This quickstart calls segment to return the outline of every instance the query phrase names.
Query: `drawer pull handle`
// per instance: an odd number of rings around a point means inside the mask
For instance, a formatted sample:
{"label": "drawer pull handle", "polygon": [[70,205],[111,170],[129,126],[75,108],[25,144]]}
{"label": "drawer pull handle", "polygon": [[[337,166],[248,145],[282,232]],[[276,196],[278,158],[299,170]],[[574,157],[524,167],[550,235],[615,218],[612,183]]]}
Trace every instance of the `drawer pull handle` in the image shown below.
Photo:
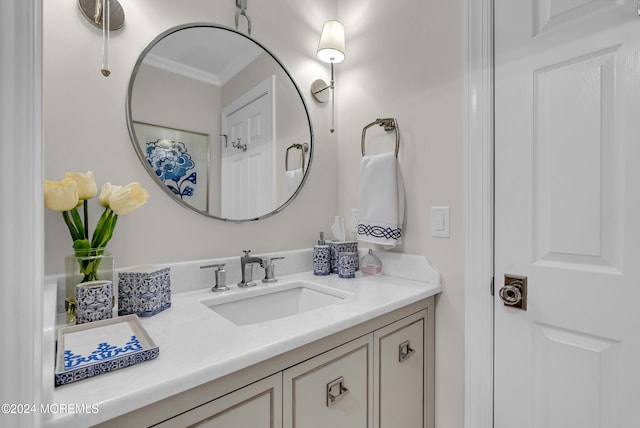
{"label": "drawer pull handle", "polygon": [[410,341],[408,340],[399,345],[399,362],[401,363],[405,361],[412,355],[415,353],[415,349],[410,348]]}
{"label": "drawer pull handle", "polygon": [[339,377],[326,385],[327,397],[327,407],[330,407],[342,399],[347,394],[349,390],[344,385],[344,377]]}

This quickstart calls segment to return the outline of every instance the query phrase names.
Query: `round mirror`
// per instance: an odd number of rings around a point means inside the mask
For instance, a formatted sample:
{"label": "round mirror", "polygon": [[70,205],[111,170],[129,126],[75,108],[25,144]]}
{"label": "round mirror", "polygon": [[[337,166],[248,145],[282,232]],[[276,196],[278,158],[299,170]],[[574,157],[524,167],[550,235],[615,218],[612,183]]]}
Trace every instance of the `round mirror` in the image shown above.
{"label": "round mirror", "polygon": [[250,37],[229,28],[207,24],[189,24],[170,29],[153,40],[141,54],[133,70],[128,88],[127,111],[128,128],[135,149],[144,167],[167,194],[186,208],[217,219],[239,222],[260,219],[281,211],[300,191],[307,177],[313,153],[313,132],[307,107],[299,89],[282,63],[269,51]]}

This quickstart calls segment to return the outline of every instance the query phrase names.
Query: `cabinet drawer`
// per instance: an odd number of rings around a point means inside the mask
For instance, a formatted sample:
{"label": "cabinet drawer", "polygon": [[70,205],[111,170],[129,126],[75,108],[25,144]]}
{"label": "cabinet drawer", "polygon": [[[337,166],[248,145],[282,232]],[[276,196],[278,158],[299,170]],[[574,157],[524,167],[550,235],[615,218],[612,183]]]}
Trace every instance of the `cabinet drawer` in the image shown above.
{"label": "cabinet drawer", "polygon": [[177,427],[220,428],[240,427],[263,428],[281,428],[282,398],[282,381],[281,372],[273,375],[177,416],[156,426],[164,428]]}
{"label": "cabinet drawer", "polygon": [[283,371],[283,401],[284,405],[283,424],[284,428],[327,428],[367,428],[372,426],[373,406],[373,390],[371,382],[373,370],[373,336],[369,334]]}
{"label": "cabinet drawer", "polygon": [[425,333],[426,311],[422,311],[418,313],[382,328],[374,333],[375,351],[374,363],[375,373],[375,411],[376,427],[383,428],[421,428],[426,426],[426,407],[427,391],[426,386]]}

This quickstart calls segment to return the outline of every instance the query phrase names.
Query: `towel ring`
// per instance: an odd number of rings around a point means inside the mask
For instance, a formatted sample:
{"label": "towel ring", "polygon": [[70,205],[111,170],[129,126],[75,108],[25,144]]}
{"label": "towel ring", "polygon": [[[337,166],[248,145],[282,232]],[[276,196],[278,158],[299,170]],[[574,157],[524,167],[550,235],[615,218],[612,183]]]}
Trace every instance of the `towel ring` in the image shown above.
{"label": "towel ring", "polygon": [[365,137],[367,129],[374,125],[383,126],[385,131],[395,130],[396,142],[395,149],[395,153],[396,159],[398,156],[400,140],[399,129],[395,118],[378,118],[363,128],[362,134],[361,145],[362,156],[365,156]]}
{"label": "towel ring", "polygon": [[308,144],[306,143],[303,144],[295,143],[291,145],[286,149],[285,160],[285,171],[289,170],[288,166],[288,162],[289,152],[292,149],[297,149],[301,150],[301,163],[302,173],[304,173],[305,159],[305,152],[308,152],[309,148]]}

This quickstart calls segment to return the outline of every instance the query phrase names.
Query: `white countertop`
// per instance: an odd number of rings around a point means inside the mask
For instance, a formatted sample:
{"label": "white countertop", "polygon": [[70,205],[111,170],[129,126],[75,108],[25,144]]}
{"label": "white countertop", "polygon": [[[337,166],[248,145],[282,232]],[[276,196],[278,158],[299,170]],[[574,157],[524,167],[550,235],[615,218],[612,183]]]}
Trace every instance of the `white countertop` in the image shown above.
{"label": "white countertop", "polygon": [[[172,307],[154,316],[140,319],[144,327],[159,347],[160,353],[156,359],[56,388],[53,392],[52,403],[97,405],[98,413],[59,413],[44,422],[47,427],[85,426],[100,423],[268,359],[436,294],[442,291],[440,283],[431,283],[386,276],[366,277],[358,273],[355,279],[340,279],[337,275],[314,276],[310,271],[282,276],[278,282],[266,285],[258,281],[258,286],[248,289],[240,289],[233,285],[228,292],[212,293],[209,288],[172,295]],[[201,300],[243,293],[251,293],[264,288],[279,288],[294,280],[306,280],[354,294],[338,303],[290,317],[244,326],[236,326],[204,305]]]}

